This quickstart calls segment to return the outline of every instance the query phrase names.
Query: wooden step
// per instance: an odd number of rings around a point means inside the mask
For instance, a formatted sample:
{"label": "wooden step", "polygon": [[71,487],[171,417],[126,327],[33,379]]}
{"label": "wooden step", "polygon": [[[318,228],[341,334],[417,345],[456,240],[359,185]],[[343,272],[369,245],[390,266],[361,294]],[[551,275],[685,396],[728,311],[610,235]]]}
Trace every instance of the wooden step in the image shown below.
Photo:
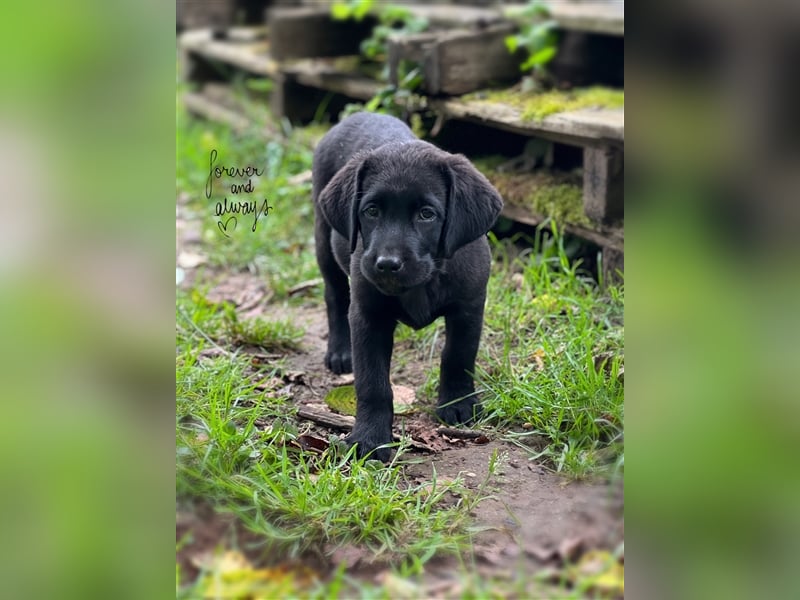
{"label": "wooden step", "polygon": [[[218,61],[227,65],[236,67],[250,73],[270,77],[275,77],[281,72],[278,62],[273,59],[269,52],[269,43],[266,36],[266,28],[262,27],[231,29],[226,39],[217,39],[211,29],[202,29],[187,31],[180,35],[178,39],[179,48],[184,55],[184,60],[188,59],[187,69],[193,67],[195,61],[199,58]],[[186,78],[191,78],[187,73]]]}
{"label": "wooden step", "polygon": [[441,110],[450,118],[457,118],[487,125],[523,135],[531,135],[570,145],[599,147],[624,145],[624,109],[584,109],[553,114],[541,120],[524,119],[521,109],[504,103],[480,100],[448,99],[432,101],[434,108]]}
{"label": "wooden step", "polygon": [[[619,36],[624,36],[624,0],[586,1],[550,0],[544,2],[550,13],[549,18],[558,22],[560,27],[565,30]],[[510,5],[504,7],[502,11],[503,16],[510,18],[523,7]]]}

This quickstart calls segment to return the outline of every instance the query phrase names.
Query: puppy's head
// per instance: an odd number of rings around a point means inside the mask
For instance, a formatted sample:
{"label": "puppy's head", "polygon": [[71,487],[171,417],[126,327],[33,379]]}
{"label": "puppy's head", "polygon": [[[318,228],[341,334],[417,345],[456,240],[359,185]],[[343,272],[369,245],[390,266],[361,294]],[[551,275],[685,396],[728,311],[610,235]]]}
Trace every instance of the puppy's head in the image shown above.
{"label": "puppy's head", "polygon": [[502,207],[502,198],[484,176],[477,171],[465,157],[447,153],[424,141],[387,144],[373,151],[356,155],[334,176],[320,194],[318,201],[324,215],[333,229],[350,240],[351,253],[356,251],[359,236],[362,241],[363,253],[360,266],[363,275],[384,294],[396,295],[428,281],[433,273],[435,260],[451,258],[458,249],[485,234],[494,223]]}

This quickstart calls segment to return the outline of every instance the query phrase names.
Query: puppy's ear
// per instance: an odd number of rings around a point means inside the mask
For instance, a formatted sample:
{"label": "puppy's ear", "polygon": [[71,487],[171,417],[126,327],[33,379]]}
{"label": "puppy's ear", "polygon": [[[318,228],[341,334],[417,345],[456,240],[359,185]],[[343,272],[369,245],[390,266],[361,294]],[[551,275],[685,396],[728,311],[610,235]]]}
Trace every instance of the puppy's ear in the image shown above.
{"label": "puppy's ear", "polygon": [[450,258],[461,247],[477,239],[488,232],[497,218],[503,206],[502,198],[488,180],[462,155],[450,155],[447,160],[445,171],[450,180],[449,185],[445,221],[439,244],[439,254],[445,258]]}
{"label": "puppy's ear", "polygon": [[359,227],[358,212],[361,193],[361,183],[365,169],[365,157],[357,155],[338,171],[321,192],[318,199],[318,203],[325,218],[331,227],[342,236],[350,240],[351,248],[351,254],[355,251]]}

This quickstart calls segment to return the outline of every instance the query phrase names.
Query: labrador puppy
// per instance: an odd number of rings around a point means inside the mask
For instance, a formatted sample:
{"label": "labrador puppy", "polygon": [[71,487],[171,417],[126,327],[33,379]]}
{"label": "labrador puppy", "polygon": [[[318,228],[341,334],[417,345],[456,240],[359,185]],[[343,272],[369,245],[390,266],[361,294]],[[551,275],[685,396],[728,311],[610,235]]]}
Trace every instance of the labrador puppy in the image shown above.
{"label": "labrador puppy", "polygon": [[391,116],[359,112],[342,120],[324,136],[314,151],[312,193],[315,205],[315,235],[317,260],[324,280],[329,333],[325,365],[336,374],[354,372],[357,407],[356,422],[347,442],[356,445],[359,458],[371,453],[386,463],[391,451],[380,446],[392,442],[393,400],[389,376],[395,326],[400,321],[418,330],[443,315],[446,327],[446,341],[442,356],[437,414],[447,424],[465,423],[473,419],[476,400],[472,376],[482,327],[487,282],[490,270],[490,249],[485,235],[499,215],[503,204],[500,195],[463,155],[452,155],[418,139],[403,122]]}

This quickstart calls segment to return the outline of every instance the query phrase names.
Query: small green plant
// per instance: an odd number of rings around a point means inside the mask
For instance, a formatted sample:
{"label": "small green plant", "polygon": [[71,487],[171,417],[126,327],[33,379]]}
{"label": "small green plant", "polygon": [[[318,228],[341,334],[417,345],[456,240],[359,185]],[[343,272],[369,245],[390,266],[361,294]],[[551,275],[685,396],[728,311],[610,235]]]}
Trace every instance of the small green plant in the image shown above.
{"label": "small green plant", "polygon": [[510,53],[514,53],[521,48],[527,51],[528,57],[520,66],[520,70],[524,72],[532,71],[533,80],[540,81],[546,79],[546,65],[556,56],[558,49],[558,36],[556,30],[559,24],[550,18],[549,8],[539,0],[534,0],[512,16],[524,21],[520,26],[520,32],[505,38],[506,45]]}
{"label": "small green plant", "polygon": [[372,9],[374,5],[374,0],[351,0],[348,2],[334,2],[331,7],[331,15],[334,20],[344,20],[353,19],[360,22]]}
{"label": "small green plant", "polygon": [[345,20],[352,19],[360,22],[368,14],[373,13],[379,22],[374,28],[370,37],[362,41],[360,49],[363,56],[372,60],[379,60],[386,56],[388,39],[391,35],[420,33],[428,28],[429,23],[426,18],[415,16],[411,10],[402,6],[379,3],[376,8],[374,0],[352,0],[348,2],[335,2],[331,7],[331,15],[334,20]]}
{"label": "small green plant", "polygon": [[[389,67],[387,61],[389,36],[420,33],[429,27],[428,19],[416,16],[406,7],[389,4],[380,4],[373,10],[374,0],[352,0],[347,3],[335,3],[331,9],[332,17],[337,20],[354,19],[360,21],[372,10],[379,23],[374,27],[370,37],[362,41],[360,48],[362,56],[370,60],[379,60],[384,63],[380,76],[380,80],[388,82],[390,78]],[[398,117],[425,107],[426,103],[425,97],[417,93],[423,79],[420,65],[412,61],[402,60],[397,67],[397,84],[384,86],[369,100],[364,104],[357,103],[348,105],[342,116],[362,110],[394,115]],[[415,128],[421,134],[421,123],[418,119]]]}

